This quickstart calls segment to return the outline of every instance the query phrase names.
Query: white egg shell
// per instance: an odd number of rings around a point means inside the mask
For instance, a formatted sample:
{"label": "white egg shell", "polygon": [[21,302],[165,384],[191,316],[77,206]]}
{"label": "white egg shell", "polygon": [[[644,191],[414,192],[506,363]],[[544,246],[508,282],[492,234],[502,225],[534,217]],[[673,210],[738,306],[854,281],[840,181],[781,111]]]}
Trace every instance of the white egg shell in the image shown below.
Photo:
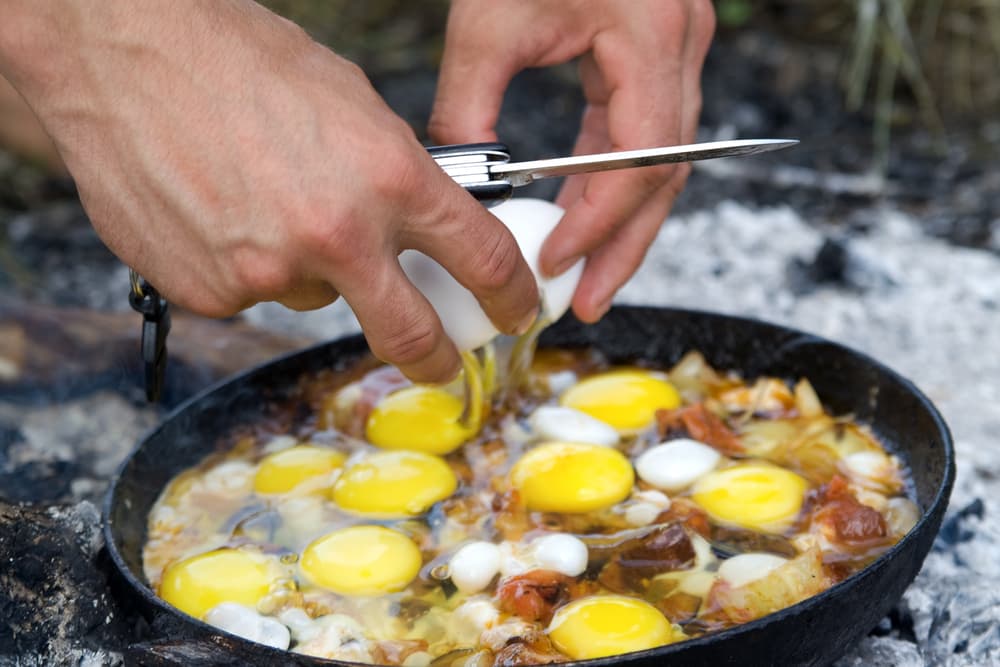
{"label": "white egg shell", "polygon": [[538,439],[592,444],[604,446],[613,446],[619,441],[619,434],[613,427],[585,413],[570,407],[556,406],[541,406],[532,413],[528,420],[534,436]]}
{"label": "white egg shell", "polygon": [[476,541],[463,546],[453,555],[449,563],[449,571],[451,579],[459,591],[468,594],[476,593],[487,587],[500,570],[501,564],[501,552],[499,547],[493,543],[482,541]]}
{"label": "white egg shell", "polygon": [[290,644],[291,638],[289,629],[284,624],[273,618],[263,616],[253,609],[240,604],[229,602],[223,602],[210,609],[205,616],[205,621],[211,625],[225,631],[252,641],[283,650],[287,649]]}
{"label": "white egg shell", "polygon": [[718,569],[718,575],[732,586],[742,586],[764,577],[772,571],[787,562],[785,558],[770,553],[745,553],[723,560]]}
{"label": "white egg shell", "polygon": [[536,561],[541,568],[558,572],[566,575],[575,577],[583,573],[586,569],[589,557],[586,545],[579,539],[572,535],[561,533],[555,533],[536,539],[532,544]]}
{"label": "white egg shell", "polygon": [[678,439],[654,446],[639,456],[635,463],[636,472],[641,479],[654,487],[670,492],[677,492],[687,487],[703,475],[715,468],[721,458],[719,452],[707,445],[691,439]]}
{"label": "white egg shell", "polygon": [[555,204],[541,199],[522,198],[509,200],[490,211],[503,222],[513,234],[525,259],[535,276],[543,296],[546,316],[549,321],[553,322],[559,319],[568,309],[584,268],[584,260],[579,260],[569,269],[562,274],[550,279],[543,278],[539,266],[539,258],[542,245],[564,215],[564,210]]}
{"label": "white egg shell", "polygon": [[[472,350],[480,347],[499,334],[472,293],[455,280],[444,268],[431,258],[415,250],[406,250],[399,255],[399,262],[409,279],[428,300],[440,317],[444,330],[460,350]],[[525,259],[535,276],[545,307],[545,317],[554,322],[567,310],[582,273],[584,263],[582,259],[561,275],[551,279],[542,279],[538,263],[539,254],[543,242],[562,217],[563,210],[553,203],[538,199],[525,198],[507,201],[491,210],[512,232]]]}

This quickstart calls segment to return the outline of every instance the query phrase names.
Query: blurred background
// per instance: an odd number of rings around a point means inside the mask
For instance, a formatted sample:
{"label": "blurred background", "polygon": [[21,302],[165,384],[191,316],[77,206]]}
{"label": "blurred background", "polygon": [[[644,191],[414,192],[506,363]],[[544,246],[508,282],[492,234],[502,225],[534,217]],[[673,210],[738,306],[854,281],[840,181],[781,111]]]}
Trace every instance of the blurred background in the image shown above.
{"label": "blurred background", "polygon": [[[685,306],[751,315],[802,328],[862,349],[916,381],[942,409],[957,437],[961,467],[948,531],[976,535],[939,548],[899,613],[910,622],[883,628],[882,638],[856,650],[843,664],[940,664],[963,641],[984,637],[1000,624],[999,600],[984,599],[963,608],[961,597],[1000,589],[999,533],[989,518],[999,509],[993,445],[1000,423],[1000,3],[992,0],[715,0],[719,28],[704,70],[700,140],[764,137],[801,139],[796,149],[749,159],[700,162],[638,275],[619,295],[619,302]],[[128,308],[128,273],[96,237],[51,144],[15,92],[0,82],[0,507],[4,502],[67,503],[98,501],[118,462],[165,410],[214,380],[292,349],[354,331],[356,325],[343,303],[306,315],[265,303],[231,320],[208,321],[175,310],[165,402],[152,407],[144,401],[139,346],[140,317]],[[448,6],[443,0],[268,0],[264,4],[304,26],[314,37],[362,66],[385,99],[425,140]],[[569,154],[583,106],[574,65],[570,65],[518,75],[506,98],[497,133],[518,160]],[[530,195],[552,197],[557,184],[545,182]],[[961,620],[986,622],[941,633]],[[978,645],[1000,653],[997,637]]]}

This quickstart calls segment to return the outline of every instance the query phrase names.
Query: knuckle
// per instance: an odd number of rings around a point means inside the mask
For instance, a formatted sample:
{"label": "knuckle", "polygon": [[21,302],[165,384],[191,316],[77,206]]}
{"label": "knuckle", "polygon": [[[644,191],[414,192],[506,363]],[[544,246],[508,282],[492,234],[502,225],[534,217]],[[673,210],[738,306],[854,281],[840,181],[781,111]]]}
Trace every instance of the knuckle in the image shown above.
{"label": "knuckle", "polygon": [[237,293],[244,293],[257,300],[272,299],[285,293],[292,289],[295,277],[288,263],[278,253],[249,248],[238,251],[234,254],[231,266],[232,275]]}
{"label": "knuckle", "polygon": [[476,288],[490,292],[497,292],[508,286],[515,277],[521,258],[520,250],[512,238],[508,234],[499,233],[479,246],[473,258],[473,265],[476,270]]}
{"label": "knuckle", "polygon": [[395,330],[380,340],[371,341],[372,349],[376,356],[390,363],[403,366],[408,366],[416,364],[426,359],[435,351],[438,340],[438,333],[436,329],[428,320],[418,320]]}

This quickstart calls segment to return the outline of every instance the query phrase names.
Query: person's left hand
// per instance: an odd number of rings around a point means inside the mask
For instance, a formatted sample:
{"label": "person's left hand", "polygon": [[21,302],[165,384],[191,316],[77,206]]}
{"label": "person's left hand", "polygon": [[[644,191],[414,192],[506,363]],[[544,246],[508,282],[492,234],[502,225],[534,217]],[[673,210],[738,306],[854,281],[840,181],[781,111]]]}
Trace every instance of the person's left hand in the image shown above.
{"label": "person's left hand", "polygon": [[[716,23],[710,0],[632,0],[623,3],[604,0],[510,0],[501,3],[478,0],[453,0],[435,104],[428,131],[441,144],[497,140],[494,129],[505,91],[512,77],[524,68],[554,65],[581,55],[580,73],[587,104],[573,154],[593,153],[689,143],[695,138],[701,105],[700,73]],[[687,179],[690,165],[668,165],[569,177],[556,200],[567,212],[542,249],[541,268],[548,275],[558,275],[584,255],[589,259],[573,301],[574,312],[582,321],[597,321],[607,310],[615,293],[634,274]]]}

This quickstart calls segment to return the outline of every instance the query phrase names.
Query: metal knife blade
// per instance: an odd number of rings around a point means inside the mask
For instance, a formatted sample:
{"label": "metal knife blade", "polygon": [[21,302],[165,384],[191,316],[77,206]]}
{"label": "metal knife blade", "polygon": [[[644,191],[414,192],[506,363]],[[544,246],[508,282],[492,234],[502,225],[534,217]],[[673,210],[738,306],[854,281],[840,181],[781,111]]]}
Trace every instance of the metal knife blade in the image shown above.
{"label": "metal knife blade", "polygon": [[752,139],[746,140],[719,141],[676,146],[664,147],[520,162],[495,163],[488,166],[488,172],[492,178],[502,178],[515,187],[526,185],[536,180],[543,178],[670,163],[688,162],[716,158],[749,155],[783,149],[798,144],[798,140],[774,139]]}

